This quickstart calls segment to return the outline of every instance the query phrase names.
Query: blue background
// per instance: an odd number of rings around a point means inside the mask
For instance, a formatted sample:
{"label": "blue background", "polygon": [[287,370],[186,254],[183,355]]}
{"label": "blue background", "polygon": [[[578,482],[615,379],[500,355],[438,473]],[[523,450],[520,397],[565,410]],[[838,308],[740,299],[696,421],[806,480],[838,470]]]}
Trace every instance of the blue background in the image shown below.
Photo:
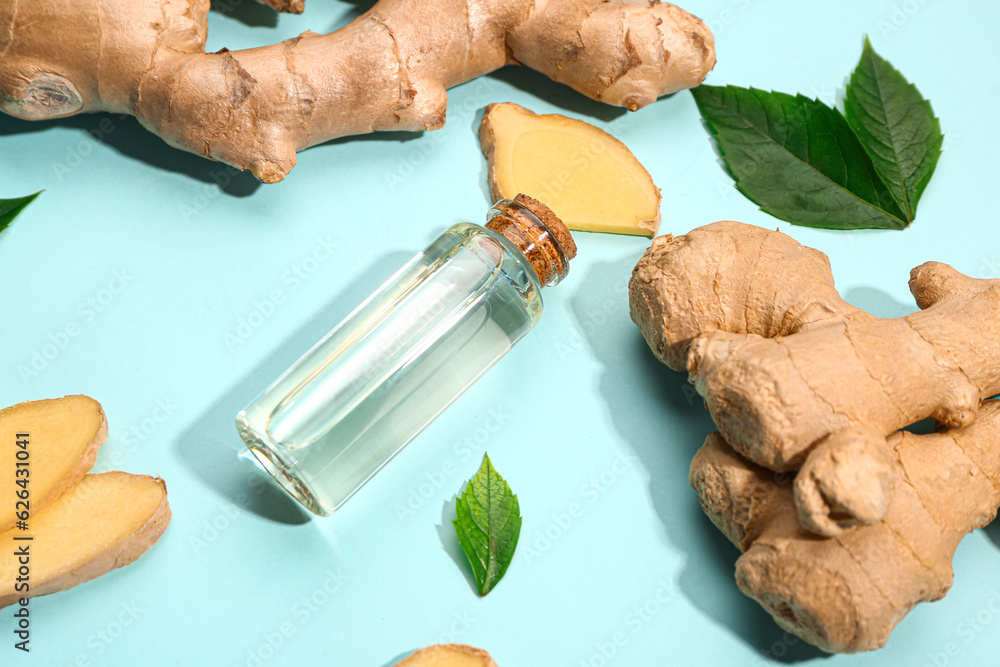
{"label": "blue background", "polygon": [[[980,277],[1000,277],[1000,249],[995,232],[1000,54],[994,37],[1000,9],[996,3],[923,1],[813,3],[742,0],[692,0],[685,5],[715,29],[719,61],[709,83],[747,85],[838,100],[860,54],[864,35],[932,101],[946,136],[944,153],[910,230],[842,233],[796,228],[767,216],[732,188],[688,93],[680,92],[634,114],[597,104],[530,71],[512,68],[452,89],[447,128],[422,135],[392,133],[335,141],[299,154],[299,165],[281,185],[263,186],[216,163],[173,150],[128,118],[93,115],[37,124],[0,116],[1,196],[47,190],[0,238],[0,404],[85,392],[104,403],[111,429],[96,468],[163,475],[175,518],[162,540],[137,563],[67,592],[33,601],[32,654],[15,653],[11,633],[1,632],[0,657],[39,664],[388,665],[424,644],[455,640],[488,648],[502,667],[694,664],[751,665],[784,662],[931,665],[996,664],[1000,653],[1000,527],[991,526],[964,540],[955,559],[955,586],[943,601],[919,607],[900,624],[885,650],[858,657],[827,657],[783,632],[733,584],[734,549],[703,516],[687,481],[689,461],[713,424],[682,376],[656,363],[628,316],[625,284],[648,239],[579,233],[580,251],[567,281],[546,293],[546,312],[539,327],[329,520],[310,519],[245,456],[232,422],[237,411],[407,258],[454,221],[481,221],[490,202],[476,130],[484,105],[510,99],[539,112],[561,112],[593,122],[627,143],[663,190],[663,233],[678,233],[723,218],[779,229],[829,254],[841,293],[881,317],[913,311],[906,284],[909,268],[933,258]],[[450,525],[454,500],[486,451],[519,495],[524,518],[520,548],[504,581],[486,599],[477,598]],[[229,0],[211,16],[209,48],[244,48],[343,25],[368,3],[312,1],[304,15],[279,17],[249,0]],[[7,609],[0,628],[13,626]]]}

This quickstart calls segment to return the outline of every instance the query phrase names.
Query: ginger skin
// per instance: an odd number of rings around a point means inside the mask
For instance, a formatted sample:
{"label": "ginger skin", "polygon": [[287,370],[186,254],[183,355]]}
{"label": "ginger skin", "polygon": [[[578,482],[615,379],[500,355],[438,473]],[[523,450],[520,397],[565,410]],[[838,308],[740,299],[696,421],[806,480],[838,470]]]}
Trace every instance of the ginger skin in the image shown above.
{"label": "ginger skin", "polygon": [[437,644],[419,650],[394,666],[397,667],[498,667],[488,652],[482,649],[460,644]]}
{"label": "ginger skin", "polygon": [[[794,495],[800,521],[803,527],[815,534],[833,536],[850,527],[875,523],[885,515],[890,499],[894,477],[890,454],[881,433],[871,427],[858,427],[842,428],[821,441],[811,450],[805,463],[795,476]],[[868,493],[859,493],[857,489],[867,489]]]}
{"label": "ginger skin", "polygon": [[855,528],[837,538],[818,539],[800,526],[791,487],[787,479],[748,461],[731,449],[717,432],[710,435],[691,463],[690,481],[711,521],[743,552],[735,565],[738,588],[761,604],[781,627],[828,652],[858,652],[884,647],[894,626],[918,603],[942,598],[953,582],[952,558],[963,536],[988,524],[997,514],[1000,497],[1000,400],[984,402],[974,423],[966,427],[922,436],[900,430],[888,438],[887,449],[895,480],[885,515],[875,524]]}
{"label": "ginger skin", "polygon": [[304,0],[257,0],[260,2],[271,7],[279,12],[299,14],[304,11]]}
{"label": "ginger skin", "polygon": [[[796,501],[806,526],[822,535],[836,535],[848,526],[878,521],[887,501],[893,473],[884,464],[884,437],[907,425],[930,416],[953,428],[971,424],[983,400],[1000,392],[1000,354],[995,353],[1000,335],[1000,281],[967,278],[947,265],[929,262],[913,270],[909,286],[922,310],[900,319],[878,319],[846,303],[836,291],[826,256],[779,233],[734,222],[718,222],[677,238],[669,235],[657,238],[636,266],[630,284],[631,314],[657,357],[676,370],[685,369],[707,405],[723,437],[742,456],[773,471],[791,471],[803,466],[809,474],[796,488]],[[811,453],[826,437],[841,441],[837,454],[824,447],[825,463],[810,462]],[[870,457],[860,464],[851,452],[864,452]],[[839,467],[871,472],[858,476]],[[851,438],[863,444],[845,445]]]}
{"label": "ginger skin", "polygon": [[[0,6],[0,109],[29,120],[100,111],[132,115],[170,145],[250,171],[265,184],[281,181],[296,163],[296,152],[334,138],[380,130],[433,130],[444,126],[447,101],[446,89],[509,64],[524,64],[597,100],[635,110],[668,93],[698,85],[716,63],[712,33],[699,19],[668,3],[625,0],[380,0],[368,12],[327,36],[309,32],[278,44],[245,50],[205,53],[209,0],[39,0]],[[301,10],[301,0],[266,0],[266,4],[288,11]]]}
{"label": "ginger skin", "polygon": [[30,590],[15,590],[18,562],[14,555],[19,544],[15,538],[24,534],[15,527],[0,534],[0,574],[4,583],[0,585],[0,607],[17,603],[20,599],[50,594],[71,588],[135,561],[157,542],[169,524],[171,516],[165,484],[162,479],[116,471],[86,476],[58,500],[31,517],[32,537],[38,551],[32,550]]}

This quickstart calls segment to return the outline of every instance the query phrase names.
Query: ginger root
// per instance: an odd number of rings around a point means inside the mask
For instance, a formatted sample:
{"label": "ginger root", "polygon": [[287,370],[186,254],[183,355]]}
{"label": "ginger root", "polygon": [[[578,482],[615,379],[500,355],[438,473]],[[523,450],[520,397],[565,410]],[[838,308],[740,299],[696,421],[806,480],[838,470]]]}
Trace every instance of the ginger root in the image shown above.
{"label": "ginger root", "polygon": [[279,12],[299,14],[304,11],[304,0],[257,0],[260,2],[271,7]]}
{"label": "ginger root", "polygon": [[[738,587],[766,608],[780,626],[829,652],[855,652],[883,647],[896,624],[919,602],[940,599],[952,583],[951,557],[963,535],[992,521],[1000,504],[1000,401],[986,399],[1000,392],[1000,280],[970,279],[944,264],[929,262],[912,271],[909,285],[921,311],[900,319],[878,319],[843,301],[835,289],[827,257],[779,233],[732,222],[718,222],[680,237],[658,237],[637,265],[630,283],[631,314],[655,354],[670,367],[687,371],[721,431],[710,435],[692,463],[690,480],[708,517],[744,553],[737,562]],[[923,437],[896,429],[931,416],[951,429]]]}
{"label": "ginger root", "polygon": [[870,427],[858,426],[841,429],[822,440],[810,452],[804,464],[795,477],[794,494],[799,520],[806,529],[818,535],[836,535],[850,527],[875,523],[884,516],[890,500],[894,476],[890,455],[883,435]]}
{"label": "ginger root", "polygon": [[691,463],[690,481],[711,521],[744,553],[735,563],[738,588],[761,604],[781,627],[828,652],[858,652],[884,647],[894,627],[918,603],[942,598],[953,582],[952,558],[961,538],[995,518],[1000,501],[1000,401],[985,401],[972,425],[924,436],[900,431],[888,437],[887,449],[895,481],[884,517],[876,523],[851,529],[837,538],[819,539],[802,528],[797,517],[792,486],[787,479],[748,461],[730,448],[718,432],[710,435]]}
{"label": "ginger root", "polygon": [[609,134],[585,122],[557,114],[537,115],[515,103],[488,105],[478,132],[483,151],[488,161],[490,190],[494,200],[507,199],[522,192],[544,200],[569,228],[575,230],[654,236],[660,225],[660,192],[649,174],[624,144]]}
{"label": "ginger root", "polygon": [[[15,603],[22,599],[65,590],[133,562],[158,540],[168,525],[171,516],[164,482],[160,479],[115,471],[88,475],[53,504],[31,516],[29,533],[34,539],[29,543],[14,540],[25,533],[14,528],[0,534],[0,607]],[[18,568],[17,549],[30,543],[30,589],[26,591],[15,591]]]}
{"label": "ginger root", "polygon": [[[11,501],[0,505],[0,533],[15,525],[17,509],[29,508],[33,512],[38,512],[56,500],[81,480],[94,465],[99,448],[107,438],[107,421],[101,405],[89,396],[75,395],[62,398],[25,402],[0,410],[0,461],[7,474],[0,475],[0,497]],[[15,506],[18,491],[29,491],[26,504],[19,508]],[[26,462],[24,466],[16,467],[17,461]],[[17,442],[24,442],[23,449]]]}
{"label": "ginger root", "polygon": [[458,644],[439,644],[420,649],[399,663],[394,667],[497,667],[490,654],[483,650],[466,645]]}
{"label": "ginger root", "polygon": [[[21,118],[44,119],[97,111],[130,114],[171,145],[249,171],[266,184],[281,181],[296,163],[296,152],[336,137],[380,130],[434,130],[444,125],[448,88],[512,63],[524,64],[595,99],[635,110],[668,93],[698,85],[716,63],[712,34],[699,19],[668,3],[627,0],[435,0],[382,0],[346,26],[326,36],[309,32],[278,44],[245,50],[205,53],[209,0],[37,0],[0,6],[0,108]],[[296,11],[300,0],[266,0],[273,7]]]}
{"label": "ginger root", "polygon": [[[1000,392],[1000,280],[972,279],[943,264],[928,262],[912,271],[909,286],[922,310],[899,319],[878,319],[846,303],[836,291],[826,256],[779,233],[733,222],[718,222],[680,237],[659,236],[636,266],[630,282],[631,315],[656,355],[674,369],[686,369],[726,441],[741,455],[773,471],[792,471],[804,465],[808,479],[796,486],[796,501],[807,525],[822,535],[835,535],[848,526],[877,521],[887,501],[892,474],[889,468],[861,476],[837,471],[839,466],[869,469],[883,459],[884,435],[929,416],[953,428],[971,424],[983,400]],[[837,433],[842,446],[834,456],[828,447],[815,455],[827,457],[825,463],[808,462],[815,447]],[[852,452],[866,451],[871,459],[852,465]],[[868,444],[843,446],[851,437]]]}

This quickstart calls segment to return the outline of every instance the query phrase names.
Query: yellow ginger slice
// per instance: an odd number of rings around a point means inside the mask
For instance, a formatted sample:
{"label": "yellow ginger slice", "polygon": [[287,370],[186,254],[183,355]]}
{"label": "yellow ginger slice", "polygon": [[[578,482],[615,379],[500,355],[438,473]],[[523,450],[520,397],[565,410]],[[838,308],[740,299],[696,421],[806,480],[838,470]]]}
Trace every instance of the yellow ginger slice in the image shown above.
{"label": "yellow ginger slice", "polygon": [[538,115],[514,103],[488,105],[481,123],[479,133],[482,149],[488,161],[491,193],[494,199],[512,199],[517,193],[524,193],[545,203],[573,230],[656,236],[660,222],[660,192],[647,171],[623,143],[604,131],[585,122],[557,114]]}
{"label": "yellow ginger slice", "polygon": [[439,644],[420,649],[399,663],[394,667],[498,667],[489,654],[484,650],[461,644]]}
{"label": "yellow ginger slice", "polygon": [[[24,402],[0,411],[0,500],[0,531],[6,530],[15,524],[17,512],[25,508],[14,505],[19,492],[29,491],[28,510],[37,512],[57,499],[79,482],[94,465],[99,448],[107,438],[107,422],[101,405],[89,396],[76,395],[55,399]],[[27,434],[27,438],[18,438],[19,434]]]}
{"label": "yellow ginger slice", "polygon": [[[168,503],[165,483],[158,478],[113,471],[87,476],[58,500],[41,512],[32,513],[27,532],[13,528],[0,535],[0,607],[16,603],[21,597],[32,597],[65,590],[135,561],[159,539],[169,523],[171,514]],[[18,551],[22,554],[28,549],[29,591],[20,591],[15,588],[20,566]],[[14,539],[30,535],[33,539],[28,541]]]}

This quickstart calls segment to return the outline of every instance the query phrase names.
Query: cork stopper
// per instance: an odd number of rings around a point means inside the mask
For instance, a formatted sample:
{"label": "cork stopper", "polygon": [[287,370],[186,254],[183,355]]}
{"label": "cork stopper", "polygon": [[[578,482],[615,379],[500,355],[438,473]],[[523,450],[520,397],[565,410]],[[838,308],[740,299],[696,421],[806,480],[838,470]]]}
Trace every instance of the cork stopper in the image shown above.
{"label": "cork stopper", "polygon": [[542,286],[555,285],[568,274],[570,260],[577,255],[577,247],[569,230],[556,214],[543,203],[523,194],[518,194],[514,200],[502,200],[496,203],[489,213],[487,228],[499,233],[513,243],[526,257],[534,269]]}

